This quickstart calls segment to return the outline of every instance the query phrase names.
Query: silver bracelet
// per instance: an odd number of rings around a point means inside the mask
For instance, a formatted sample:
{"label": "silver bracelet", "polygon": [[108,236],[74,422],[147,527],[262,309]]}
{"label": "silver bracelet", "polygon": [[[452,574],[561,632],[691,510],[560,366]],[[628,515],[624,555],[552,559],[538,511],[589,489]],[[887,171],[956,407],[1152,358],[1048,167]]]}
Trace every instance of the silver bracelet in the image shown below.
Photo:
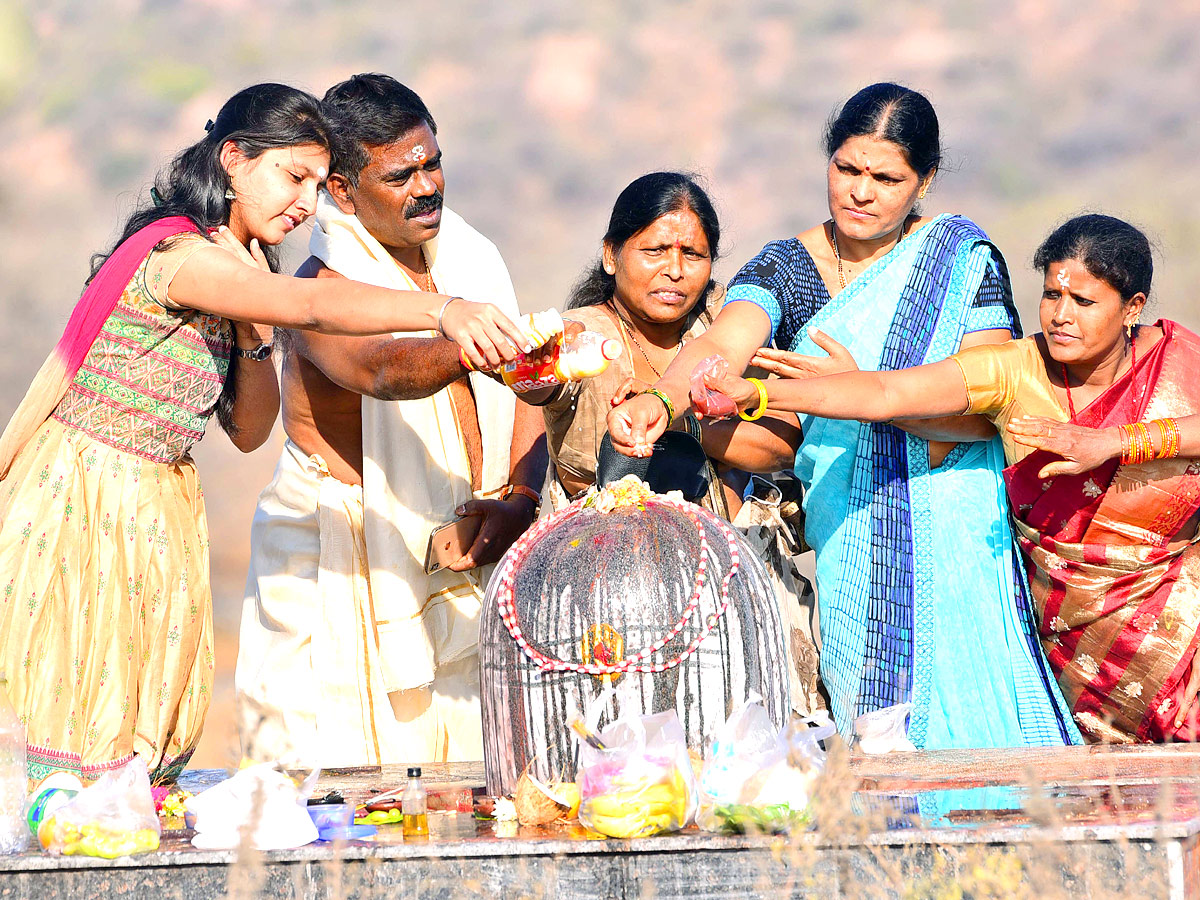
{"label": "silver bracelet", "polygon": [[449,297],[442,305],[437,316],[437,330],[442,337],[446,337],[443,326],[443,319],[444,313],[449,305],[456,300],[462,299],[458,297]]}

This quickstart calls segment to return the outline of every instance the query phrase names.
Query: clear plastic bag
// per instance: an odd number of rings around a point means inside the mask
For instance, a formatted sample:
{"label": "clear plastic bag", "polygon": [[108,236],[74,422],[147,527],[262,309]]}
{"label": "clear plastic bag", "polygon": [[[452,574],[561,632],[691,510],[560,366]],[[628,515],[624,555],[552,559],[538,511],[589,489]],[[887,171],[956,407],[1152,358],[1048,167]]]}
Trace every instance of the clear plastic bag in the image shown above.
{"label": "clear plastic bag", "polygon": [[907,737],[907,720],[912,708],[912,703],[903,703],[866,713],[857,717],[854,723],[857,749],[866,754],[878,755],[893,752],[913,752],[916,748]]}
{"label": "clear plastic bag", "polygon": [[781,732],[775,730],[762,704],[753,698],[736,708],[714,737],[700,780],[700,807],[696,822],[705,830],[743,832],[785,832],[809,823],[808,809],[813,783],[824,767],[825,753],[819,742],[835,734],[835,728],[824,713],[811,720],[795,720]]}
{"label": "clear plastic bag", "polygon": [[247,844],[258,850],[275,850],[299,847],[318,839],[319,833],[306,805],[321,770],[314,770],[299,789],[290,777],[269,762],[241,769],[234,776],[188,799],[185,808],[196,817],[192,845],[199,849],[231,849]]}
{"label": "clear plastic bag", "polygon": [[697,798],[693,773],[683,730],[675,710],[653,715],[623,717],[609,725],[597,736],[601,747],[581,741],[577,777],[580,793],[579,822],[592,830],[611,837],[623,838],[642,837],[678,830],[689,823],[696,811]]}
{"label": "clear plastic bag", "polygon": [[718,354],[703,359],[693,370],[690,376],[690,392],[693,405],[698,412],[709,419],[720,419],[732,417],[737,413],[737,406],[731,398],[720,392],[709,388],[705,382],[705,376],[722,377],[728,373],[728,362]]}
{"label": "clear plastic bag", "polygon": [[97,782],[83,790],[39,827],[38,838],[44,848],[54,855],[85,855],[112,859],[152,851],[158,849],[161,830],[155,809],[145,762],[136,756],[119,770],[105,773]]}

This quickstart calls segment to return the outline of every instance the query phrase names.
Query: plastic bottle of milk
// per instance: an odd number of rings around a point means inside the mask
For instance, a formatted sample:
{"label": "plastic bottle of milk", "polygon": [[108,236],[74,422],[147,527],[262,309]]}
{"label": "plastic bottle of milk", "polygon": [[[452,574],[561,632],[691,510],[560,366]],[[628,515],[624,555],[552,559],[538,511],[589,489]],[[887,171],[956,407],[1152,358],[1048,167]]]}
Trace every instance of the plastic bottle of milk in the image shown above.
{"label": "plastic bottle of milk", "polygon": [[504,365],[499,370],[503,381],[515,392],[521,393],[553,386],[598,375],[605,371],[613,359],[619,358],[622,352],[621,343],[596,332],[583,331],[566,342],[560,342],[553,347],[549,361],[543,364],[524,356]]}
{"label": "plastic bottle of milk", "polygon": [[8,696],[6,676],[0,671],[0,853],[11,854],[24,850],[29,836],[24,814],[27,785],[26,766],[26,742],[25,730]]}
{"label": "plastic bottle of milk", "polygon": [[519,319],[517,323],[527,334],[533,347],[538,348],[544,345],[553,338],[562,334],[565,328],[565,324],[558,309],[552,309],[531,313]]}

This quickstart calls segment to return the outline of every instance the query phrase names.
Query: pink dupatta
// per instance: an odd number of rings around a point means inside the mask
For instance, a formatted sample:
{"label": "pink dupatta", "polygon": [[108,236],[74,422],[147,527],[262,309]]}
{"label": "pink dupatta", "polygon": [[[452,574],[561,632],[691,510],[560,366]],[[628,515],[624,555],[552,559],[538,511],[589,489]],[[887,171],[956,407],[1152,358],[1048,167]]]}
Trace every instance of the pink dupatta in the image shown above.
{"label": "pink dupatta", "polygon": [[155,221],[136,232],[118,246],[101,267],[76,304],[60,339],[37,373],[26,394],[0,437],[0,480],[6,477],[15,458],[29,439],[55,410],[140,264],[161,241],[180,233],[195,233],[199,230],[189,218],[174,215]]}

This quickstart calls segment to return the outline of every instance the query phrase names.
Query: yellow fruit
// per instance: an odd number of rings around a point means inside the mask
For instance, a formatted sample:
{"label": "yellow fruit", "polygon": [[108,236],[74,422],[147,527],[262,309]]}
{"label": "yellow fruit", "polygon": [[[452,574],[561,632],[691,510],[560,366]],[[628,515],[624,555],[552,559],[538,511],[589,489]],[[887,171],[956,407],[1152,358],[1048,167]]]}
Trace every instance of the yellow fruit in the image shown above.
{"label": "yellow fruit", "polygon": [[160,841],[158,833],[153,829],[141,829],[135,833],[134,838],[135,848],[136,852],[150,852],[158,849]]}
{"label": "yellow fruit", "polygon": [[581,795],[577,784],[570,782],[551,784],[551,790],[564,805],[568,806],[567,818],[573,818],[578,815],[581,802]]}
{"label": "yellow fruit", "polygon": [[631,792],[604,794],[589,798],[586,802],[586,807],[590,813],[608,817],[619,818],[636,813],[640,810],[641,804],[637,802],[637,795]]}
{"label": "yellow fruit", "polygon": [[584,813],[590,828],[611,837],[622,838],[633,838],[649,836],[674,827],[676,823],[670,813],[647,814],[640,812],[620,817],[612,817],[600,815],[589,815],[585,808]]}
{"label": "yellow fruit", "polygon": [[645,818],[638,813],[627,817],[612,817],[597,815],[586,815],[589,827],[607,836],[619,838],[629,838],[639,836],[641,831],[646,827]]}
{"label": "yellow fruit", "polygon": [[39,825],[37,832],[37,838],[40,845],[43,849],[47,849],[53,840],[55,823],[55,818],[51,817],[42,821]]}

